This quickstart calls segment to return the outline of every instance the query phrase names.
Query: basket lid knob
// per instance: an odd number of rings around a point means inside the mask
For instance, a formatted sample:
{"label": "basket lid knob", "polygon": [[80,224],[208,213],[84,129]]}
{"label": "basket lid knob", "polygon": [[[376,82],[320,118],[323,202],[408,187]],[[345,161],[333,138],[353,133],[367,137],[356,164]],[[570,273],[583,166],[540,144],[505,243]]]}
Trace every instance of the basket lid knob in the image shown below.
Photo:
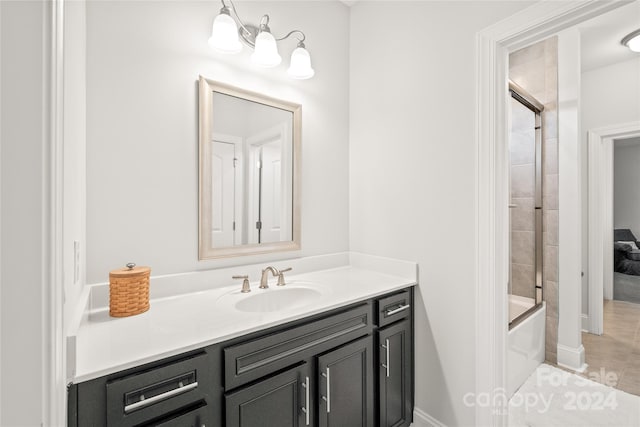
{"label": "basket lid knob", "polygon": [[130,270],[131,270],[137,265],[134,263],[130,263],[132,262],[128,263],[127,262],[126,267]]}
{"label": "basket lid knob", "polygon": [[124,268],[120,268],[113,270],[109,272],[109,278],[125,278],[149,275],[151,270],[150,267],[138,266],[132,263],[128,263]]}

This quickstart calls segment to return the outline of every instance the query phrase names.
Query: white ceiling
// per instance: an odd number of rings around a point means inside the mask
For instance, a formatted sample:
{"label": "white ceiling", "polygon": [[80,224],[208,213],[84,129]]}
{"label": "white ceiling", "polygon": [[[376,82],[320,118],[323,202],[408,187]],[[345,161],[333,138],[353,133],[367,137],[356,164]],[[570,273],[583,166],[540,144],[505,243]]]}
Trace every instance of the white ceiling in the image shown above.
{"label": "white ceiling", "polygon": [[581,50],[582,72],[640,57],[640,53],[635,53],[619,43],[622,38],[633,31],[640,28],[640,0],[636,0],[632,3],[619,8],[578,25],[581,35],[582,46]]}

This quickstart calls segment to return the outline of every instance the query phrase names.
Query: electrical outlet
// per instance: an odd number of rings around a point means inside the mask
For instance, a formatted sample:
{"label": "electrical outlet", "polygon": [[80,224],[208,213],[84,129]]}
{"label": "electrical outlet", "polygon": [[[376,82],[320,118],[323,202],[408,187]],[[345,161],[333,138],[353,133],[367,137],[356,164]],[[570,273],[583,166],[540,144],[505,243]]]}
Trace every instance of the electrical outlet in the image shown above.
{"label": "electrical outlet", "polygon": [[73,283],[76,284],[79,282],[80,278],[80,242],[78,241],[74,241],[74,258]]}

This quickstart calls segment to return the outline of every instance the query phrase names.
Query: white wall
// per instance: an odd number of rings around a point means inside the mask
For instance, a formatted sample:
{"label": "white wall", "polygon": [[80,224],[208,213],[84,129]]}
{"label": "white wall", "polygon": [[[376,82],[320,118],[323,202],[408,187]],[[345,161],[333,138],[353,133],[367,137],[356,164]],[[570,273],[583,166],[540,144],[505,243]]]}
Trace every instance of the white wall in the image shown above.
{"label": "white wall", "polygon": [[581,246],[581,224],[579,219],[582,211],[581,191],[581,141],[579,132],[580,102],[580,74],[580,34],[577,28],[570,28],[558,34],[558,169],[559,175],[558,184],[559,216],[558,294],[557,298],[558,314],[557,347],[557,361],[559,365],[576,370],[584,368],[584,350],[581,339]]}
{"label": "white wall", "polygon": [[357,2],[351,9],[350,131],[350,233],[352,250],[417,261],[420,267],[420,283],[416,304],[416,407],[448,425],[474,425],[475,409],[463,405],[463,394],[475,391],[475,252],[475,119],[476,99],[475,84],[476,32],[528,5],[522,2],[365,2]]}
{"label": "white wall", "polygon": [[623,145],[616,141],[614,149],[614,228],[629,228],[636,237],[640,238],[640,186],[638,182],[638,174],[640,166],[640,141],[633,145]]}
{"label": "white wall", "polygon": [[[214,2],[168,1],[124,2],[100,1],[87,3],[87,283],[107,282],[109,271],[131,261],[152,267],[152,274],[174,273],[349,250],[348,188],[349,64],[349,10],[340,2],[240,2],[236,7],[245,21],[257,23],[262,13],[270,13],[272,33],[278,35],[295,28],[304,29],[316,74],[312,80],[296,81],[286,77],[289,56],[296,43],[290,40],[282,44],[283,63],[275,69],[263,70],[250,65],[248,47],[238,57],[214,53],[207,44],[213,20],[221,6]],[[303,117],[302,166],[302,251],[279,254],[198,262],[198,182],[197,79],[200,74],[208,78],[302,104]]]}
{"label": "white wall", "polygon": [[603,127],[622,124],[640,120],[640,58],[607,66],[581,73],[581,98],[582,178],[582,234],[583,238],[582,263],[584,275],[582,282],[582,312],[588,315],[588,195],[588,168],[587,141],[586,136],[588,131]]}
{"label": "white wall", "polygon": [[46,176],[45,163],[46,156],[47,84],[46,62],[48,34],[43,25],[47,21],[49,5],[43,2],[1,1],[0,6],[0,124],[0,178],[1,194],[0,229],[2,233],[0,252],[0,277],[2,296],[0,303],[0,346],[1,350],[0,371],[0,426],[37,426],[43,421],[44,396],[43,359],[43,322],[46,303],[43,279],[45,272],[44,246],[46,242],[44,233],[45,215]]}

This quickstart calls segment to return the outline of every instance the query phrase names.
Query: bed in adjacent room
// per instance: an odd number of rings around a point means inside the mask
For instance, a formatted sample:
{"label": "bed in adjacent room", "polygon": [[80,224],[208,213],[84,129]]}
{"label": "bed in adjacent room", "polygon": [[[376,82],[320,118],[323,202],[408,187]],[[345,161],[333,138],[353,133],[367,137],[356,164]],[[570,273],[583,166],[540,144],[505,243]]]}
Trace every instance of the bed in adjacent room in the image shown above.
{"label": "bed in adjacent room", "polygon": [[640,242],[632,232],[628,229],[615,229],[614,233],[614,284],[613,288],[614,294],[614,300],[626,301],[640,304]]}

